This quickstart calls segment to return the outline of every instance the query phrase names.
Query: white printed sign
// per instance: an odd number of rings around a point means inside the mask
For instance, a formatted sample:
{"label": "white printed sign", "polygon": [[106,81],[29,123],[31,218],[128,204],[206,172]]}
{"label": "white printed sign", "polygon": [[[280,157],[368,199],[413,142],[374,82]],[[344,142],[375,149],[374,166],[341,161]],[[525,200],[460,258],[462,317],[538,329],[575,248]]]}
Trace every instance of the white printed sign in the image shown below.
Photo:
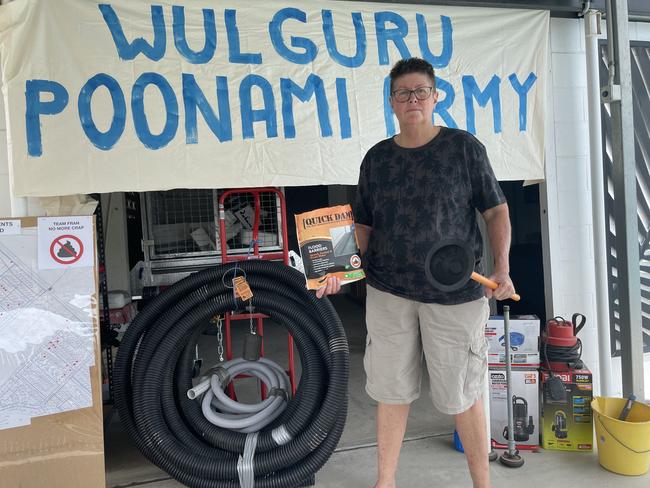
{"label": "white printed sign", "polygon": [[83,267],[91,267],[95,265],[93,250],[93,222],[91,216],[78,216],[74,217],[46,217],[38,219],[38,259],[39,269],[49,269]]}
{"label": "white printed sign", "polygon": [[7,235],[17,235],[21,233],[21,221],[17,219],[15,220],[0,220],[0,236]]}

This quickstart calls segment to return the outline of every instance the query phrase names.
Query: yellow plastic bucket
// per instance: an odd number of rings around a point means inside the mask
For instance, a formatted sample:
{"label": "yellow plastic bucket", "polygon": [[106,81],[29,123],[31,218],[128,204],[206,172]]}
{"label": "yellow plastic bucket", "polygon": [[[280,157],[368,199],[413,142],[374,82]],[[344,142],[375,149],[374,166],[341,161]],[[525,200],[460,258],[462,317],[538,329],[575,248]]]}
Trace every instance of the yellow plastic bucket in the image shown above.
{"label": "yellow plastic bucket", "polygon": [[599,463],[607,470],[624,475],[642,475],[648,472],[650,465],[650,407],[642,403],[635,401],[625,422],[617,419],[627,400],[623,398],[596,397],[591,404],[594,415],[594,421],[597,439]]}

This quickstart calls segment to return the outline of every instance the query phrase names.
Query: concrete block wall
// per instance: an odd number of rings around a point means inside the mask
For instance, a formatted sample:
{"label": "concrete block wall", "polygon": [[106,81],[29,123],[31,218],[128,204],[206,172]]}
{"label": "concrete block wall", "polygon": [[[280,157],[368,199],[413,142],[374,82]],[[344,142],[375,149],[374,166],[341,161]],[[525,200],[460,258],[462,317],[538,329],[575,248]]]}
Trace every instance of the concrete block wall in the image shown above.
{"label": "concrete block wall", "polygon": [[547,118],[546,178],[542,191],[541,209],[546,235],[544,240],[547,317],[561,316],[569,320],[575,311],[584,314],[588,320],[580,335],[583,342],[583,360],[594,372],[596,385],[599,377],[596,308],[595,271],[594,266],[588,126],[586,60],[583,21],[575,19],[551,19],[551,46],[550,75],[547,87],[549,99]]}
{"label": "concrete block wall", "polygon": [[[583,359],[593,372],[595,390],[599,393],[600,367],[598,361],[598,345],[596,315],[596,299],[591,198],[591,187],[586,82],[586,53],[583,21],[576,19],[551,19],[551,55],[550,76],[547,88],[549,100],[547,119],[546,178],[542,188],[542,219],[546,232],[544,241],[547,312],[549,317],[560,315],[568,319],[577,311],[587,316],[587,324],[580,335],[583,343]],[[650,23],[630,23],[630,40],[650,41]],[[613,395],[621,395],[620,358],[613,361]],[[646,366],[646,392],[650,383],[650,367]],[[603,21],[603,34],[607,30]]]}
{"label": "concrete block wall", "polygon": [[[5,112],[4,99],[2,93],[2,77],[0,72],[0,216],[11,216],[11,202],[9,178],[8,156],[7,135],[5,116]],[[0,4],[5,4],[12,0],[0,0]]]}
{"label": "concrete block wall", "polygon": [[0,216],[11,216],[11,205],[9,185],[8,147],[7,146],[7,134],[5,118],[4,99],[2,95],[2,79],[0,76]]}

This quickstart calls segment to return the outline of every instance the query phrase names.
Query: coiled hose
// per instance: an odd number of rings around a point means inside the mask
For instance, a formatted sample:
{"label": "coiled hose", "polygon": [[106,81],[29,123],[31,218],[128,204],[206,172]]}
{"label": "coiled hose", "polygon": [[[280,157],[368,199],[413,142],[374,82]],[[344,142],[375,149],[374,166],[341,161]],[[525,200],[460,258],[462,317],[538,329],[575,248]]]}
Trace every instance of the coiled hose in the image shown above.
{"label": "coiled hose", "polygon": [[[289,378],[284,370],[280,366],[266,358],[262,357],[254,361],[248,361],[243,358],[237,358],[219,365],[214,373],[209,375],[206,379],[200,379],[200,383],[187,392],[188,398],[195,399],[205,392],[201,405],[204,416],[214,425],[246,433],[258,432],[268,425],[284,411],[291,387]],[[243,404],[229,398],[224,391],[231,378],[235,378],[239,373],[250,373],[265,383],[270,395],[264,400],[256,404]]]}
{"label": "coiled hose", "polygon": [[114,369],[115,404],[123,425],[140,450],[148,459],[182,483],[195,488],[240,488],[237,468],[238,460],[244,451],[247,435],[215,426],[204,418],[200,404],[189,399],[186,393],[192,386],[192,361],[195,343],[206,323],[212,316],[246,307],[225,284],[244,272],[254,294],[253,301],[257,312],[268,314],[276,322],[284,325],[294,338],[302,365],[302,373],[296,393],[283,413],[271,424],[259,432],[253,462],[254,486],[261,488],[284,488],[301,486],[321,468],[333,453],[342,433],[347,413],[349,361],[348,345],[342,325],[330,302],[305,289],[304,275],[289,267],[272,261],[253,260],[235,264],[226,264],[190,275],[154,298],[136,317],[127,330],[119,349]]}

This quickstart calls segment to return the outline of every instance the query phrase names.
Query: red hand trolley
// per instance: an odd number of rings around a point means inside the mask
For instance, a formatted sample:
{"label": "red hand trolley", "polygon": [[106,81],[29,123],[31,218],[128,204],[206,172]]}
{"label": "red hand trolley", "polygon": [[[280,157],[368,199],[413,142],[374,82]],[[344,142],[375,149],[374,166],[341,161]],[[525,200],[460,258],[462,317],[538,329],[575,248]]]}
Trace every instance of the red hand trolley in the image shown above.
{"label": "red hand trolley", "polygon": [[[242,261],[250,259],[282,260],[285,264],[289,264],[285,196],[279,188],[246,188],[228,190],[224,191],[219,198],[219,234],[222,263]],[[244,198],[248,203],[252,198],[252,208],[254,212],[251,223],[252,231],[249,250],[247,254],[229,254],[227,244],[228,239],[227,230],[226,210],[229,199],[240,199]],[[231,322],[243,320],[249,321],[256,320],[258,333],[263,337],[263,320],[269,316],[261,313],[237,313],[227,312],[224,317],[225,327],[225,350],[227,361],[232,359]],[[266,242],[261,242],[260,236],[266,232],[260,230],[262,215],[266,210],[262,208],[263,203],[276,202],[272,206],[276,211],[275,221],[278,226],[274,225],[279,246],[265,246]],[[294,357],[294,346],[293,337],[288,335],[288,367],[287,371],[290,381],[293,396],[296,392],[296,387]],[[229,395],[234,398],[235,394],[232,382],[228,387]],[[261,391],[262,399],[266,396],[265,385],[261,384]],[[261,356],[264,356],[264,344],[262,339],[261,350]],[[264,249],[269,247],[273,250]]]}

